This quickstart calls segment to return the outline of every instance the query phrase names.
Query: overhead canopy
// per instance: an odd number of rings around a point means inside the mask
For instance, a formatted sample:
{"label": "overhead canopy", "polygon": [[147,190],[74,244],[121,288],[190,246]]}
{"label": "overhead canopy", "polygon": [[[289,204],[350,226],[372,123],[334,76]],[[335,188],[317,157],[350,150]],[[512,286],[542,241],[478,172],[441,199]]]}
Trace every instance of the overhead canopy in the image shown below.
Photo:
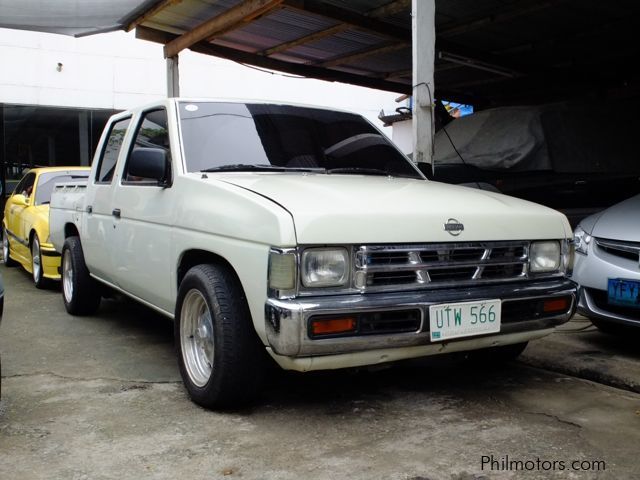
{"label": "overhead canopy", "polygon": [[0,0],[0,27],[68,35],[77,37],[124,29],[130,20],[137,17],[151,6],[157,3],[157,0],[55,0],[51,1],[35,0]]}
{"label": "overhead canopy", "polygon": [[[411,94],[411,0],[59,0],[48,2],[37,0],[0,0],[0,26],[81,36],[111,30],[137,28],[137,37],[165,44],[165,54],[172,57],[185,48],[249,64],[309,77],[338,81]],[[629,0],[606,2],[595,0],[436,0],[436,48],[435,81],[437,97],[485,106],[544,102],[588,95],[617,98],[640,94],[638,67],[640,56],[640,44],[634,36],[640,17],[640,2]]]}

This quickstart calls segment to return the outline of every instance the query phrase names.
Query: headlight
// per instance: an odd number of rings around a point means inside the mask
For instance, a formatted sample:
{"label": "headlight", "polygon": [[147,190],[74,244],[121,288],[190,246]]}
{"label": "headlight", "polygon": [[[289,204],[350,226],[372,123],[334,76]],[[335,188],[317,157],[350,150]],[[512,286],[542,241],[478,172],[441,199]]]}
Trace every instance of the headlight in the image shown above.
{"label": "headlight", "polygon": [[592,239],[591,235],[588,234],[578,225],[574,231],[574,239],[575,251],[582,254],[587,255],[588,253],[588,246]]}
{"label": "headlight", "polygon": [[349,277],[349,256],[347,250],[343,248],[318,248],[305,250],[302,255],[302,273],[301,271],[302,284],[306,287],[326,287],[341,286],[345,284]]}
{"label": "headlight", "polygon": [[559,270],[561,262],[561,252],[560,243],[557,241],[544,241],[542,242],[533,242],[530,247],[530,272],[534,273],[551,272]]}

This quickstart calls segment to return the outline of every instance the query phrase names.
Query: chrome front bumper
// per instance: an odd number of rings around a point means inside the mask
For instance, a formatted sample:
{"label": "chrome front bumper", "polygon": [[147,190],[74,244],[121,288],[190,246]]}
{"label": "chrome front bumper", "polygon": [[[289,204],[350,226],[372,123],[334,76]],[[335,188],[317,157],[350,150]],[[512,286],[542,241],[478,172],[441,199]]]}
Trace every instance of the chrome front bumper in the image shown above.
{"label": "chrome front bumper", "polygon": [[[477,287],[405,292],[296,298],[289,300],[269,299],[265,306],[265,324],[268,343],[275,354],[296,358],[323,355],[333,355],[370,350],[431,345],[429,329],[429,305],[501,298],[503,307],[510,302],[551,298],[565,296],[571,296],[570,307],[562,313],[538,318],[534,316],[522,318],[502,324],[500,333],[488,335],[492,337],[510,334],[532,332],[548,329],[568,321],[575,311],[576,285],[566,278]],[[406,309],[419,310],[421,315],[420,327],[415,331],[403,333],[382,334],[313,339],[307,334],[310,317],[321,315],[344,315],[368,312],[386,312]],[[437,343],[442,344],[468,340],[473,336]]]}

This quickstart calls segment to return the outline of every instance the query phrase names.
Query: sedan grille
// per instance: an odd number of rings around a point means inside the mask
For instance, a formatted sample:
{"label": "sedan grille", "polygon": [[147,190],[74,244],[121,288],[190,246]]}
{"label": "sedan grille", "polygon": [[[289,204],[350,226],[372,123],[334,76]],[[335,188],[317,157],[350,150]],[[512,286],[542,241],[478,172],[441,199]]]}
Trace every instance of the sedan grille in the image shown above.
{"label": "sedan grille", "polygon": [[596,238],[596,243],[599,248],[609,254],[638,262],[640,261],[640,243],[636,242],[629,242]]}
{"label": "sedan grille", "polygon": [[523,241],[513,242],[485,242],[386,246],[361,246],[356,250],[355,261],[355,275],[356,287],[363,291],[377,291],[392,290],[398,286],[407,287],[428,288],[505,281],[526,278],[528,261],[529,242]]}

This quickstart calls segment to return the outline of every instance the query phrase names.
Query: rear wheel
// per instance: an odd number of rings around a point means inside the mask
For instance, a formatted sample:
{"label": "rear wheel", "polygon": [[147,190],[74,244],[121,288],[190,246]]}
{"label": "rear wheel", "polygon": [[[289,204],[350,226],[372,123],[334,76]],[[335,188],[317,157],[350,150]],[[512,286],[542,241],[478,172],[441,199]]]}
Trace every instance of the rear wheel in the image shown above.
{"label": "rear wheel", "polygon": [[98,309],[101,299],[100,286],[90,275],[85,263],[81,244],[78,237],[73,236],[66,239],[62,251],[62,294],[65,307],[68,313],[75,315],[88,315],[93,313]]}
{"label": "rear wheel", "polygon": [[6,267],[14,267],[17,263],[10,258],[10,246],[8,238],[8,234],[6,229],[3,229],[2,244],[2,248],[4,263]]}
{"label": "rear wheel", "polygon": [[33,238],[31,249],[32,259],[32,274],[34,283],[37,288],[41,289],[47,287],[47,282],[44,277],[44,273],[42,263],[42,256],[40,246],[39,238],[36,233]]}
{"label": "rear wheel", "polygon": [[226,266],[209,264],[196,266],[189,270],[180,285],[176,307],[175,324],[175,341],[180,371],[188,393],[194,402],[206,408],[231,408],[238,407],[250,401],[257,391],[262,380],[265,363],[262,348],[255,333],[242,287],[234,272]]}

